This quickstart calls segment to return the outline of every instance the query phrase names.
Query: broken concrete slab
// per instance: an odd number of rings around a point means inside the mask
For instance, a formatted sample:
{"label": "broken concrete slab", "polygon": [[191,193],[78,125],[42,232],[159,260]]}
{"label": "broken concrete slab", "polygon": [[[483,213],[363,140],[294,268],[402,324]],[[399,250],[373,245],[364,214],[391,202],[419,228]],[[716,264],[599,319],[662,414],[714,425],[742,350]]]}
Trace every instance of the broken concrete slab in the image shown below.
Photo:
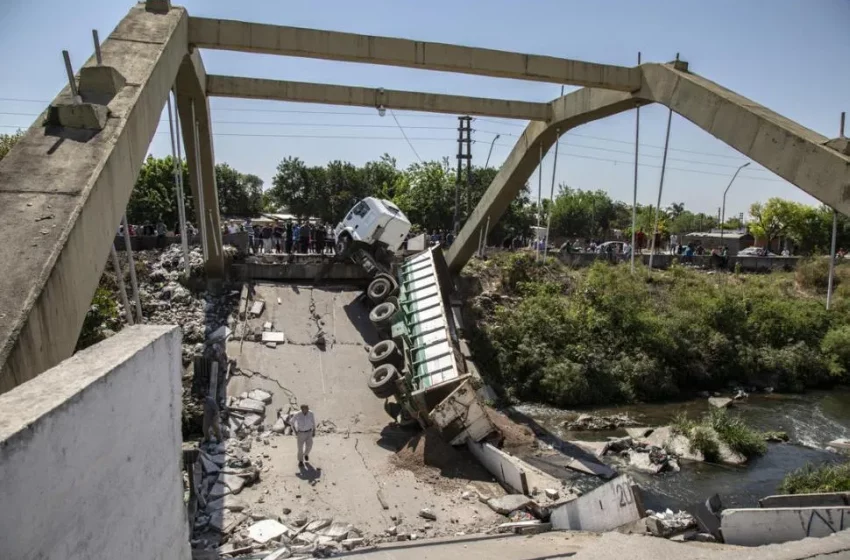
{"label": "broken concrete slab", "polygon": [[792,507],[796,508],[805,507],[833,507],[850,506],[850,492],[839,492],[835,493],[816,493],[785,495],[775,495],[759,500],[760,507],[765,508],[785,508]]}
{"label": "broken concrete slab", "polygon": [[252,525],[248,529],[248,536],[253,540],[261,544],[263,544],[284,534],[288,531],[287,527],[276,520],[272,519],[265,519]]}
{"label": "broken concrete slab", "polygon": [[207,339],[207,344],[220,341],[225,340],[233,333],[228,327],[223,325],[211,333]]}
{"label": "broken concrete slab", "polygon": [[261,315],[264,309],[265,303],[264,301],[254,301],[251,306],[250,313],[253,317],[257,317]]}
{"label": "broken concrete slab", "polygon": [[726,509],[721,514],[721,530],[725,543],[746,546],[758,546],[798,540],[810,537],[824,537],[843,530],[843,520],[850,516],[850,507],[827,507],[825,508],[780,508]]}
{"label": "broken concrete slab", "polygon": [[241,476],[233,474],[224,474],[221,478],[221,482],[230,489],[231,493],[238,494],[243,488],[246,484],[246,479]]}
{"label": "broken concrete slab", "polygon": [[272,432],[281,434],[285,432],[287,426],[283,418],[279,417],[274,424],[271,429]]}
{"label": "broken concrete slab", "polygon": [[628,452],[629,466],[638,471],[653,474],[658,474],[663,469],[664,465],[653,463],[650,456],[650,453],[640,452],[636,450],[632,450]]}
{"label": "broken concrete slab", "polygon": [[644,439],[647,443],[667,450],[681,459],[696,461],[704,461],[704,457],[701,452],[694,450],[692,452],[689,440],[684,436],[674,432],[670,426],[656,428],[649,436]]}
{"label": "broken concrete slab", "polygon": [[610,442],[606,441],[576,441],[567,442],[597,457],[602,457],[608,451]]}
{"label": "broken concrete slab", "polygon": [[829,442],[828,446],[838,450],[850,451],[850,439],[846,438],[839,438]]}
{"label": "broken concrete slab", "polygon": [[263,324],[263,331],[271,331],[273,327],[273,326],[272,322],[268,321]]}
{"label": "broken concrete slab", "polygon": [[243,398],[238,400],[235,405],[231,407],[234,410],[251,413],[261,414],[261,415],[265,413],[265,404],[261,401],[248,398]]}
{"label": "broken concrete slab", "polygon": [[723,397],[709,397],[708,402],[711,407],[718,408],[725,408],[729,407],[732,403],[734,399]]}
{"label": "broken concrete slab", "polygon": [[218,482],[214,484],[207,497],[208,500],[215,500],[223,497],[231,493],[231,489],[221,482]]}
{"label": "broken concrete slab", "polygon": [[592,491],[572,501],[553,509],[550,518],[553,529],[560,530],[608,531],[625,524],[634,522],[643,517],[644,513],[637,487],[629,476],[621,476],[600,486]]}
{"label": "broken concrete slab", "polygon": [[274,349],[277,347],[277,342],[273,342],[269,341],[271,342],[265,342],[264,345],[269,348]]}
{"label": "broken concrete slab", "polygon": [[204,473],[210,474],[214,474],[220,471],[220,467],[205,454],[202,452],[200,455],[202,466]]}
{"label": "broken concrete slab", "polygon": [[314,533],[328,527],[332,524],[332,519],[325,518],[312,521],[305,527],[305,532],[309,532]]}
{"label": "broken concrete slab", "polygon": [[507,515],[514,511],[527,508],[534,501],[527,496],[519,494],[510,494],[497,498],[491,498],[485,503],[494,511],[503,515]]}
{"label": "broken concrete slab", "polygon": [[260,401],[268,405],[272,402],[272,395],[270,392],[260,389],[254,389],[248,393],[247,397],[254,400]]}
{"label": "broken concrete slab", "polygon": [[560,495],[559,491],[556,489],[545,489],[544,493],[548,499],[552,500],[556,500],[559,499]]}
{"label": "broken concrete slab", "polygon": [[328,537],[336,541],[340,541],[348,537],[349,533],[355,530],[352,524],[340,522],[333,522],[330,526],[322,530],[320,534],[322,536]]}
{"label": "broken concrete slab", "polygon": [[436,514],[431,511],[430,509],[426,508],[419,510],[419,517],[430,520],[434,521],[438,520]]}
{"label": "broken concrete slab", "polygon": [[572,458],[565,466],[570,469],[592,475],[599,476],[606,479],[611,478],[617,475],[616,471],[610,467],[602,463],[581,458]]}
{"label": "broken concrete slab", "polygon": [[243,422],[246,427],[253,427],[261,424],[263,420],[263,416],[259,414],[250,413],[245,416]]}
{"label": "broken concrete slab", "polygon": [[285,342],[285,336],[283,332],[279,331],[265,331],[262,335],[262,342],[272,342],[280,344]]}

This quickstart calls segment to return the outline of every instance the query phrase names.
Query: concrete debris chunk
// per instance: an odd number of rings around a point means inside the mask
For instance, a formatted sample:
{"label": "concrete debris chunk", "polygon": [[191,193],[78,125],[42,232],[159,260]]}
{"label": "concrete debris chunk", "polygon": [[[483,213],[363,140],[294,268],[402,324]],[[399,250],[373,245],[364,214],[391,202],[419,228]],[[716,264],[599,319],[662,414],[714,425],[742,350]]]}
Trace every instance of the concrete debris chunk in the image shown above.
{"label": "concrete debris chunk", "polygon": [[211,333],[208,338],[207,341],[208,344],[214,343],[220,341],[226,340],[232,333],[231,329],[223,325]]}
{"label": "concrete debris chunk", "polygon": [[261,424],[263,420],[263,416],[256,414],[251,413],[246,415],[244,419],[244,425],[247,427],[253,427]]}
{"label": "concrete debris chunk", "polygon": [[264,309],[265,301],[254,301],[251,307],[250,312],[253,317],[257,317],[261,315]]}
{"label": "concrete debris chunk", "polygon": [[424,508],[419,511],[419,516],[425,519],[436,521],[437,517],[435,513],[434,513],[429,509],[428,508]]}
{"label": "concrete debris chunk", "polygon": [[272,432],[281,434],[285,432],[286,428],[286,423],[283,418],[279,417],[274,424],[271,429]]}
{"label": "concrete debris chunk", "polygon": [[247,412],[252,412],[258,414],[265,414],[265,404],[261,401],[256,400],[249,398],[241,398],[236,404],[233,408],[236,410]]}
{"label": "concrete debris chunk", "polygon": [[709,397],[708,400],[710,406],[716,408],[725,408],[729,407],[732,403],[734,399],[722,397]]}
{"label": "concrete debris chunk", "polygon": [[277,347],[277,342],[269,341],[267,342],[265,342],[264,345],[269,348],[274,349]]}
{"label": "concrete debris chunk", "polygon": [[511,494],[502,497],[489,499],[486,503],[493,511],[503,515],[507,515],[516,510],[527,508],[533,501],[527,496],[519,494]]}
{"label": "concrete debris chunk", "polygon": [[248,529],[248,536],[255,541],[262,544],[267,542],[280,536],[287,532],[286,526],[273,519],[265,519],[252,525]]}
{"label": "concrete debris chunk", "polygon": [[218,482],[214,484],[207,497],[208,500],[215,500],[231,493],[231,490],[223,483]]}
{"label": "concrete debris chunk", "polygon": [[255,400],[260,401],[268,405],[272,402],[272,395],[270,392],[260,389],[254,389],[248,393],[248,398]]}
{"label": "concrete debris chunk", "polygon": [[230,489],[231,493],[238,494],[243,488],[246,484],[246,479],[241,476],[236,475],[232,474],[226,474],[222,476],[222,483]]}
{"label": "concrete debris chunk", "polygon": [[293,538],[294,542],[304,544],[313,544],[317,541],[318,537],[315,533],[305,530]]}
{"label": "concrete debris chunk", "polygon": [[348,536],[354,529],[351,524],[340,522],[333,522],[330,526],[321,531],[320,535],[329,537],[335,541],[340,541],[346,539]]}
{"label": "concrete debris chunk", "polygon": [[550,499],[551,500],[555,500],[559,499],[560,495],[558,490],[556,489],[546,489],[545,492],[546,497]]}
{"label": "concrete debris chunk", "polygon": [[282,560],[288,558],[292,555],[290,549],[285,546],[282,546],[267,556],[263,557],[263,560]]}
{"label": "concrete debris chunk", "polygon": [[330,526],[332,522],[332,519],[325,518],[312,521],[305,527],[305,532],[316,532],[320,530],[324,529]]}
{"label": "concrete debris chunk", "polygon": [[266,342],[285,343],[285,336],[283,332],[279,331],[267,331],[262,333],[262,341]]}
{"label": "concrete debris chunk", "polygon": [[273,327],[273,324],[269,321],[268,321],[263,324],[263,331],[271,331]]}
{"label": "concrete debris chunk", "polygon": [[219,465],[210,459],[205,453],[201,452],[200,457],[204,473],[213,474],[217,473],[220,469]]}
{"label": "concrete debris chunk", "polygon": [[365,538],[353,538],[351,539],[347,539],[342,541],[341,545],[347,550],[351,550],[356,547],[361,546],[365,543]]}

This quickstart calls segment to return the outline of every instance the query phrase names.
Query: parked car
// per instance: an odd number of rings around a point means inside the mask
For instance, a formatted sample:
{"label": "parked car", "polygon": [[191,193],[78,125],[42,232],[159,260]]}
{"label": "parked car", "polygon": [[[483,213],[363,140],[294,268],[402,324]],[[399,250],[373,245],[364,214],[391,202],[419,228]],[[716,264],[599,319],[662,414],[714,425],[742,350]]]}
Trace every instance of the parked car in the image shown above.
{"label": "parked car", "polygon": [[764,248],[752,246],[747,248],[743,249],[736,254],[739,256],[744,256],[767,257],[773,257],[778,256]]}
{"label": "parked car", "polygon": [[609,246],[613,246],[612,253],[618,254],[623,253],[624,241],[609,241],[601,244],[597,247],[596,252],[600,254],[606,254]]}

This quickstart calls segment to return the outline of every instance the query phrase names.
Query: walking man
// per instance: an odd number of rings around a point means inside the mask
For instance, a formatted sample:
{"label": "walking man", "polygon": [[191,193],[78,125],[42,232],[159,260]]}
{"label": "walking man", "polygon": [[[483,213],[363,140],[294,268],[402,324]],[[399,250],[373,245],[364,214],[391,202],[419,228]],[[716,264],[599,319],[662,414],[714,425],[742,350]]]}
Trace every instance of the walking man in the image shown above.
{"label": "walking man", "polygon": [[303,467],[305,461],[309,463],[309,454],[312,448],[313,442],[315,435],[316,423],[314,415],[309,409],[308,405],[302,404],[300,413],[296,413],[292,418],[291,422],[297,438],[297,455],[299,467]]}

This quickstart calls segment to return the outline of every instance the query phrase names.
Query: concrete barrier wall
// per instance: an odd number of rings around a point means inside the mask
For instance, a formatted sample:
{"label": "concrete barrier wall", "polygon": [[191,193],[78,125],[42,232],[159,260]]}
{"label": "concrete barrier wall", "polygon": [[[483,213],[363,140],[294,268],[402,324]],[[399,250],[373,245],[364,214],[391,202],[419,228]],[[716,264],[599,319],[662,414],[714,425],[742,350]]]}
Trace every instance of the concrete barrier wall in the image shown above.
{"label": "concrete barrier wall", "polygon": [[513,457],[487,443],[480,444],[467,439],[468,447],[472,453],[487,470],[502,484],[516,493],[521,494],[528,494],[529,490],[524,471],[519,466]]}
{"label": "concrete barrier wall", "polygon": [[809,537],[824,537],[843,530],[850,525],[850,507],[818,507],[816,508],[774,508],[752,509],[726,509],[721,514],[721,530],[725,543],[746,546],[758,546],[799,540]]}
{"label": "concrete barrier wall", "polygon": [[[754,272],[777,270],[794,270],[801,257],[765,257],[735,256],[728,259],[728,269],[733,271],[738,263],[743,271]],[[605,261],[609,260],[609,256],[591,253],[573,253],[566,255],[559,255],[559,259],[567,265],[578,268],[590,266],[598,260]],[[653,268],[666,269],[674,262],[685,263],[685,257],[666,254],[656,254],[653,259]],[[710,255],[692,256],[689,262],[695,266],[708,268],[712,268]],[[644,265],[649,265],[649,254],[636,255],[636,261],[642,261]],[[617,262],[629,262],[629,257],[622,255],[614,255],[613,259]]]}
{"label": "concrete barrier wall", "polygon": [[643,516],[643,508],[633,480],[628,476],[621,476],[602,485],[575,500],[562,505],[553,510],[550,519],[553,529],[562,530],[607,531],[638,520]]}
{"label": "concrete barrier wall", "polygon": [[37,377],[0,396],[0,543],[0,557],[12,559],[37,558],[63,560],[85,560],[96,558],[190,559],[181,470],[181,333],[176,326],[134,326],[79,353]]}
{"label": "concrete barrier wall", "polygon": [[[257,280],[300,281],[314,281],[324,266],[323,261],[318,259],[314,261],[308,260],[295,260],[291,262],[269,263],[253,262],[241,263],[232,265],[231,270],[234,276],[244,281]],[[367,274],[361,267],[351,263],[332,263],[324,275],[323,280],[336,281],[342,280],[363,282],[369,278]]]}
{"label": "concrete barrier wall", "polygon": [[758,501],[761,508],[766,508],[811,507],[845,506],[850,506],[850,492],[840,492],[838,493],[819,493],[769,496]]}

